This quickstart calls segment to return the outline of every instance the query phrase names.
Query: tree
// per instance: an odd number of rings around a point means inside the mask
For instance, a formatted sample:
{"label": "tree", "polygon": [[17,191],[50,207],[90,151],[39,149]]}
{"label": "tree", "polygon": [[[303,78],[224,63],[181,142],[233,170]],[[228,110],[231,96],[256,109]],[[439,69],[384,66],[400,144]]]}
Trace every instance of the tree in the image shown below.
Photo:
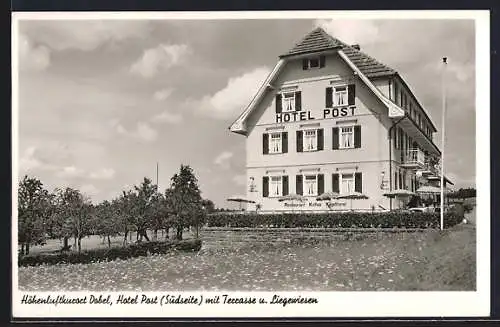
{"label": "tree", "polygon": [[201,193],[199,189],[198,182],[191,167],[187,165],[181,165],[179,173],[175,174],[171,179],[171,187],[165,191],[165,196],[175,217],[174,223],[176,230],[176,239],[181,240],[182,238],[183,229],[193,225],[197,226],[200,224],[197,222],[200,212],[203,211]]}
{"label": "tree", "polygon": [[156,214],[155,211],[157,208],[154,202],[158,201],[157,186],[153,184],[151,180],[145,177],[142,183],[138,186],[134,186],[136,196],[132,198],[136,206],[137,220],[136,224],[138,236],[139,237],[138,241],[141,241],[143,237],[148,241],[150,241],[147,233],[147,229],[151,226]]}
{"label": "tree", "polygon": [[45,228],[52,209],[50,201],[50,196],[48,191],[44,189],[41,181],[35,178],[31,178],[24,176],[23,180],[19,183],[18,200],[18,241],[21,245],[21,255],[29,254],[30,244],[39,244],[45,241]]}
{"label": "tree", "polygon": [[81,252],[81,240],[84,236],[89,235],[92,229],[92,223],[93,207],[88,198],[84,197],[79,190],[73,189],[68,187],[64,190],[57,190],[56,209],[54,216],[56,231],[56,235],[64,240],[63,250],[69,249],[68,241],[71,236],[74,236],[76,241],[77,241],[78,251]]}
{"label": "tree", "polygon": [[113,203],[106,200],[99,204],[96,208],[96,213],[94,217],[95,221],[93,225],[95,228],[95,233],[107,239],[108,243],[108,247],[111,247],[111,242],[110,237],[118,235],[120,230],[121,222],[121,217],[119,212],[118,212],[116,203]]}

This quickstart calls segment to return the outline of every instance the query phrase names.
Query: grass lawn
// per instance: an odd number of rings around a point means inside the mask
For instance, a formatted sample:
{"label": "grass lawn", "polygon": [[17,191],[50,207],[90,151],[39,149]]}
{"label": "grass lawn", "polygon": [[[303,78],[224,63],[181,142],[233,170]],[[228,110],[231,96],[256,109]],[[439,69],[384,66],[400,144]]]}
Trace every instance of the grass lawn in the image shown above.
{"label": "grass lawn", "polygon": [[83,265],[62,265],[19,268],[19,286],[21,290],[114,291],[127,291],[206,290],[283,291],[306,290],[317,291],[433,290],[475,290],[476,270],[475,248],[476,232],[474,225],[459,225],[449,230],[400,235],[390,238],[371,240],[338,241],[328,245],[305,246],[286,244],[273,247],[209,248],[198,253],[181,253]]}

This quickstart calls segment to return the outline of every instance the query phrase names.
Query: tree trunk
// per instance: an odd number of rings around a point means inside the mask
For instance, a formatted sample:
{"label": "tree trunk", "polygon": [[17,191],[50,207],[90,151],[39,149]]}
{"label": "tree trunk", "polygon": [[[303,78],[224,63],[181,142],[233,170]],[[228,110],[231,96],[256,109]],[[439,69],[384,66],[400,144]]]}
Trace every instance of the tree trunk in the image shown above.
{"label": "tree trunk", "polygon": [[141,229],[141,241],[143,236],[146,240],[147,241],[149,242],[150,240],[147,234],[147,230],[143,229],[142,231]]}
{"label": "tree trunk", "polygon": [[182,240],[182,235],[183,229],[180,225],[178,228],[177,226],[176,239],[178,240]]}
{"label": "tree trunk", "polygon": [[111,242],[109,234],[107,237],[108,242],[108,246],[110,249],[111,245]]}
{"label": "tree trunk", "polygon": [[25,254],[28,255],[29,253],[30,247],[30,243],[28,242],[26,242],[25,249]]}
{"label": "tree trunk", "polygon": [[77,247],[77,236],[74,236],[74,247]]}
{"label": "tree trunk", "polygon": [[24,243],[21,243],[20,254],[22,257],[24,254]]}
{"label": "tree trunk", "polygon": [[77,242],[78,248],[78,253],[82,252],[81,251],[81,237],[82,239],[81,235],[79,238],[78,236],[78,244]]}
{"label": "tree trunk", "polygon": [[129,230],[125,231],[123,242],[123,246],[125,246],[126,245],[128,233],[130,233],[127,231]]}
{"label": "tree trunk", "polygon": [[195,227],[195,236],[197,240],[199,237],[199,226],[198,223]]}
{"label": "tree trunk", "polygon": [[69,247],[69,243],[68,245],[69,241],[69,237],[64,237],[63,242],[63,247],[64,249],[68,249]]}
{"label": "tree trunk", "polygon": [[154,232],[154,240],[157,241],[158,239],[158,229],[155,229]]}
{"label": "tree trunk", "polygon": [[169,232],[170,228],[166,228],[165,231],[165,239],[167,240],[169,237]]}

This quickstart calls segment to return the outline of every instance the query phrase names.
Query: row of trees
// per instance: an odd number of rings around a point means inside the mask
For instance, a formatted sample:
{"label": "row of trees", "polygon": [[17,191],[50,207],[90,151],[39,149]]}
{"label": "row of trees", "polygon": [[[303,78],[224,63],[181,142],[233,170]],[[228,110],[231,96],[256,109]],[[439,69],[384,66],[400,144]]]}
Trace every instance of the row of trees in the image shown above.
{"label": "row of trees", "polygon": [[21,255],[29,254],[30,245],[43,244],[48,238],[63,239],[63,250],[69,249],[69,240],[73,237],[79,252],[81,249],[81,241],[83,237],[91,235],[99,235],[107,240],[109,246],[111,246],[111,237],[123,234],[123,245],[127,245],[128,237],[135,230],[137,241],[150,240],[147,231],[153,231],[154,238],[158,240],[158,231],[165,232],[167,239],[171,228],[175,230],[175,239],[182,239],[184,228],[194,227],[198,238],[199,226],[204,224],[206,214],[214,211],[214,204],[209,200],[202,199],[197,180],[191,167],[182,165],[180,171],[171,178],[171,185],[162,194],[150,179],[146,178],[138,185],[129,190],[123,191],[121,195],[111,201],[107,200],[95,205],[83,194],[78,190],[72,188],[56,189],[53,193],[46,190],[40,180],[31,177],[25,176],[19,184],[18,201],[18,239]]}

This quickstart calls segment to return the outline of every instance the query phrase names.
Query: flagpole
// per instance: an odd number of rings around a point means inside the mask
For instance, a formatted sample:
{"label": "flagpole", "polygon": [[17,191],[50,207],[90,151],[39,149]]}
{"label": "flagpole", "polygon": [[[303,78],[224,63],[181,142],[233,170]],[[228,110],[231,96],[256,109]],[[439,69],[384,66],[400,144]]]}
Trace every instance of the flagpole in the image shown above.
{"label": "flagpole", "polygon": [[446,76],[447,58],[443,56],[442,83],[442,122],[441,145],[441,172],[440,189],[441,187],[440,194],[440,229],[443,230],[444,228],[444,172],[444,161],[445,155],[444,157],[445,149],[445,128],[446,106]]}
{"label": "flagpole", "polygon": [[156,180],[157,192],[159,192],[158,177],[158,172],[159,168],[158,165],[158,161],[156,164]]}

